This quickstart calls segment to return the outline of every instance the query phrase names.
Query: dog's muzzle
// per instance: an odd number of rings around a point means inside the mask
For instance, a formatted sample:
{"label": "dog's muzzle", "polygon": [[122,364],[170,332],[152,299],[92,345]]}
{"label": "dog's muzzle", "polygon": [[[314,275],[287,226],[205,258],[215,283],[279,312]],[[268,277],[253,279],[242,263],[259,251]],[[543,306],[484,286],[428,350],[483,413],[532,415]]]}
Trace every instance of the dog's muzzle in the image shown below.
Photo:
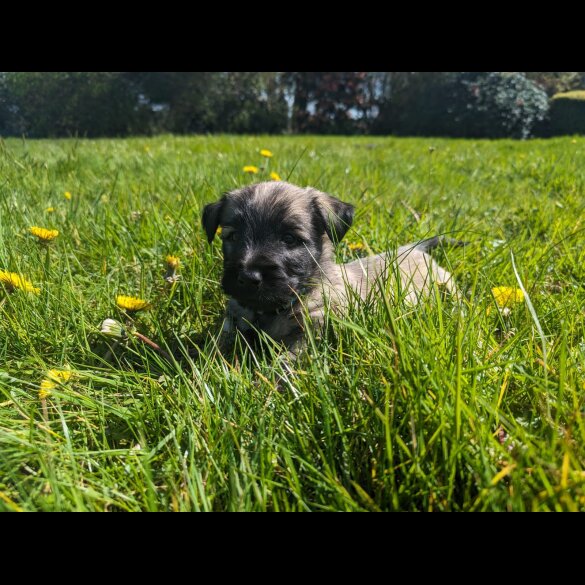
{"label": "dog's muzzle", "polygon": [[243,269],[238,272],[237,280],[238,284],[244,287],[248,287],[254,289],[259,288],[263,280],[263,275],[261,271],[257,269]]}
{"label": "dog's muzzle", "polygon": [[257,294],[259,289],[267,287],[270,288],[274,286],[282,276],[280,267],[276,263],[263,259],[255,259],[242,262],[238,268],[236,278],[238,285],[243,289],[253,294]]}
{"label": "dog's muzzle", "polygon": [[298,300],[299,295],[306,294],[307,288],[303,286],[299,288],[282,275],[277,266],[260,266],[255,264],[241,267],[230,277],[226,274],[223,281],[224,291],[237,300],[240,304],[261,314],[278,314],[291,308]]}

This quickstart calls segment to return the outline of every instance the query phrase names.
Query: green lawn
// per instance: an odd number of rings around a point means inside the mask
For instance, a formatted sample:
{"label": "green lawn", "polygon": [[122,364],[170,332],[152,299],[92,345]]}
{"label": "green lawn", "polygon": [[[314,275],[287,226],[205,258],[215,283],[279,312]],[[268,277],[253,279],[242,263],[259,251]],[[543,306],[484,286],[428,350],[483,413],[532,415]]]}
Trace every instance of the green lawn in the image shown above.
{"label": "green lawn", "polygon": [[[0,270],[18,273],[40,289],[39,294],[0,286],[0,510],[585,510],[585,138],[524,141],[314,137],[164,137],[121,140],[0,141]],[[311,339],[308,353],[289,376],[278,359],[246,357],[228,362],[214,348],[224,300],[220,287],[221,249],[218,240],[209,247],[199,224],[203,206],[234,187],[268,177],[271,170],[297,184],[314,186],[357,205],[355,224],[337,250],[342,261],[442,232],[470,242],[466,248],[441,250],[436,257],[453,272],[466,297],[461,305],[437,295],[419,309],[385,303],[375,307],[355,307],[343,323],[333,318],[324,336]],[[104,318],[127,319],[115,303],[118,293],[140,297],[153,305],[135,316],[135,328],[175,356],[170,362],[133,335],[123,344],[99,334]],[[503,315],[490,290],[497,286],[523,288],[528,295]],[[29,231],[31,225],[60,230],[51,245],[40,245]],[[165,283],[165,255],[180,257],[179,282]],[[244,174],[243,165],[265,166],[258,150],[268,148],[275,154],[257,176]],[[46,378],[50,369],[71,370],[61,384]]]}

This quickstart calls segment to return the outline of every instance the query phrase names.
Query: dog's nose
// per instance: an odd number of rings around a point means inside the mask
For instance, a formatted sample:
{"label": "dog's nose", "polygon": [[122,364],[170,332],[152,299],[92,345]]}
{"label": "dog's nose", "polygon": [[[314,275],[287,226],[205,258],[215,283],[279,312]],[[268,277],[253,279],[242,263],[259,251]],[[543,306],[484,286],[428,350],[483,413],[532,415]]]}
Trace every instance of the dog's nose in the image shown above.
{"label": "dog's nose", "polygon": [[238,277],[238,283],[241,285],[245,285],[257,287],[261,284],[262,280],[262,274],[259,270],[249,269],[244,269],[239,272]]}

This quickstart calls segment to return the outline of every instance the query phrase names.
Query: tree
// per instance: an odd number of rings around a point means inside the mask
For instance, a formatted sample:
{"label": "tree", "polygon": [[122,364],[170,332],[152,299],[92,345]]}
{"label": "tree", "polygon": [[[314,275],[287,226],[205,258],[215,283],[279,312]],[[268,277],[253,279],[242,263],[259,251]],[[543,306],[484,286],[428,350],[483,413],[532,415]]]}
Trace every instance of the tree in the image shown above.
{"label": "tree", "polygon": [[548,101],[545,91],[521,73],[489,72],[443,72],[439,73],[411,73],[404,77],[385,98],[380,107],[380,113],[375,126],[376,132],[406,135],[481,137],[509,137],[525,138],[531,135],[546,116],[548,109]]}
{"label": "tree", "polygon": [[585,72],[526,72],[526,77],[540,86],[546,91],[550,98],[556,93],[585,88]]}
{"label": "tree", "polygon": [[2,82],[4,107],[10,114],[10,129],[15,132],[27,134],[32,137],[80,135],[95,136],[106,136],[124,135],[137,130],[138,108],[138,89],[123,73],[107,72],[100,73],[74,72],[44,73],[27,72],[23,73],[4,73]]}
{"label": "tree", "polygon": [[453,107],[454,84],[457,74],[449,72],[391,72],[381,74],[381,93],[379,101],[379,113],[373,125],[374,132],[383,134],[394,133],[405,135],[417,135],[448,134],[448,129],[452,124],[450,117],[450,111]]}
{"label": "tree", "polygon": [[219,117],[222,122],[220,131],[239,133],[281,133],[287,128],[287,105],[284,91],[279,74],[266,72],[262,73],[237,72],[222,74],[222,98],[219,103]]}
{"label": "tree", "polygon": [[143,89],[143,98],[157,112],[158,126],[172,132],[179,133],[228,132],[238,133],[281,132],[287,128],[287,107],[284,94],[284,88],[277,73],[219,72],[160,72],[136,74],[136,79]]}
{"label": "tree", "polygon": [[546,118],[549,108],[546,92],[522,73],[516,72],[489,72],[487,73],[464,73],[457,76],[457,89],[461,97],[455,119],[462,135],[473,137],[503,137],[526,138],[532,135],[536,127]]}
{"label": "tree", "polygon": [[368,75],[364,72],[294,72],[286,77],[290,92],[293,97],[292,120],[292,128],[293,132],[336,133],[351,133],[368,130],[372,116],[376,107],[373,90]]}

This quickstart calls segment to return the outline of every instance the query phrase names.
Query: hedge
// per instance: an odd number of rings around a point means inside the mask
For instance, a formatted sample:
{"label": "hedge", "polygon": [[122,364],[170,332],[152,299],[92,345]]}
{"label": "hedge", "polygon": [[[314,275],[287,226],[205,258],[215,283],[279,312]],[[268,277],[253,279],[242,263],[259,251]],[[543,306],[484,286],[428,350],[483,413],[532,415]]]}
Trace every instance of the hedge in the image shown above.
{"label": "hedge", "polygon": [[553,135],[560,135],[585,134],[585,91],[581,90],[555,94],[551,99],[550,120],[550,133]]}

